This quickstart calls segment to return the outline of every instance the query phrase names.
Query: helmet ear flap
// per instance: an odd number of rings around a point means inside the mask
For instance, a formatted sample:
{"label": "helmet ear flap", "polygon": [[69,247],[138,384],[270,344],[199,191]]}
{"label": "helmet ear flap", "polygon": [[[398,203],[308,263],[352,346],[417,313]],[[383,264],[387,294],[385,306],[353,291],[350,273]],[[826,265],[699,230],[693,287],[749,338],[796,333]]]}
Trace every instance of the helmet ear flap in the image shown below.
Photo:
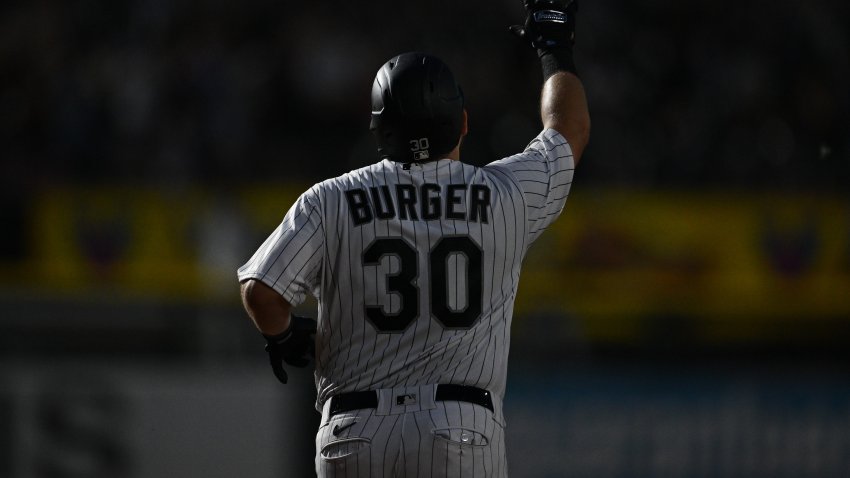
{"label": "helmet ear flap", "polygon": [[372,89],[372,113],[370,128],[375,136],[380,156],[394,161],[409,162],[439,159],[440,155],[450,152],[458,143],[463,126],[463,93],[448,67],[438,58],[423,53],[411,52],[399,55],[385,63],[377,73]]}

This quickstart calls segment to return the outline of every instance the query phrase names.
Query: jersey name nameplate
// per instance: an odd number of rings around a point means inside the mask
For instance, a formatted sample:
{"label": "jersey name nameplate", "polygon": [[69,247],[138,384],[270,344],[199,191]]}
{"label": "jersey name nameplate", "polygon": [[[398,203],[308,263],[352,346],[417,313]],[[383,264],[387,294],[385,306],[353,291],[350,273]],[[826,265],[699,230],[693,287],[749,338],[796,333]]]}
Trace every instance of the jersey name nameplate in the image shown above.
{"label": "jersey name nameplate", "polygon": [[425,220],[465,220],[470,222],[487,224],[491,195],[490,187],[480,184],[452,184],[443,186],[432,183],[425,183],[419,187],[409,184],[397,184],[392,188],[386,185],[375,187],[350,189],[345,191],[350,214],[355,227],[366,224],[376,219]]}

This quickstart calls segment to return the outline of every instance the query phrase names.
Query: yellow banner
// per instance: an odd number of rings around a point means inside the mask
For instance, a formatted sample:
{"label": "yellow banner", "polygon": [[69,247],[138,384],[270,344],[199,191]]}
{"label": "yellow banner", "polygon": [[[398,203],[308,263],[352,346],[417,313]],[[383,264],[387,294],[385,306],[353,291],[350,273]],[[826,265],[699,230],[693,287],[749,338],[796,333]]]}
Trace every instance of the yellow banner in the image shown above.
{"label": "yellow banner", "polygon": [[525,315],[549,308],[579,316],[592,335],[631,336],[636,325],[630,318],[640,317],[701,319],[700,335],[732,338],[748,336],[743,329],[754,325],[760,332],[773,321],[804,320],[821,317],[850,319],[850,203],[844,199],[824,196],[717,193],[642,193],[619,191],[579,191],[571,198],[559,222],[534,245],[528,257],[516,311]]}

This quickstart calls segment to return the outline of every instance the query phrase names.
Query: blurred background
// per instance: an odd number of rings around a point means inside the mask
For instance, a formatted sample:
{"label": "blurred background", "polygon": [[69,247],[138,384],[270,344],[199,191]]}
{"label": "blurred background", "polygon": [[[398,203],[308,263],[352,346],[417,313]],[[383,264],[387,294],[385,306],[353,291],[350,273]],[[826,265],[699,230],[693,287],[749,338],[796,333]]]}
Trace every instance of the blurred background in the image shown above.
{"label": "blurred background", "polygon": [[[462,158],[478,166],[521,150],[540,129],[537,105],[541,77],[535,53],[509,36],[506,27],[524,18],[520,0],[400,2],[296,2],[196,0],[9,0],[0,7],[0,337],[0,477],[310,477],[317,414],[311,410],[315,392],[310,371],[296,371],[285,388],[268,371],[261,340],[240,308],[235,272],[274,228],[297,196],[311,184],[377,160],[368,127],[370,84],[382,62],[405,50],[423,50],[444,58],[464,86],[471,127]],[[850,176],[850,6],[837,0],[714,2],[582,0],[578,23],[577,64],[587,90],[593,123],[592,136],[563,217],[538,241],[527,258],[516,311],[506,407],[510,472],[516,477],[850,477],[850,470]]]}

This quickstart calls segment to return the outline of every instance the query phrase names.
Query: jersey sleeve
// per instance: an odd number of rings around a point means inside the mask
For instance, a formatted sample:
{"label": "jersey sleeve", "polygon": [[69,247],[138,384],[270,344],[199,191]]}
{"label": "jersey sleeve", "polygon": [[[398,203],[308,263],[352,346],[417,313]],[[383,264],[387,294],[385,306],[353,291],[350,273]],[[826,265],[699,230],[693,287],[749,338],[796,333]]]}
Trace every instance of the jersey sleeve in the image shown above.
{"label": "jersey sleeve", "polygon": [[265,241],[248,262],[238,269],[237,275],[240,282],[249,279],[257,279],[276,290],[288,302],[294,306],[301,304],[305,299],[308,292],[318,295],[320,272],[323,256],[324,238],[317,191],[313,188],[302,195],[286,214],[282,222]]}
{"label": "jersey sleeve", "polygon": [[554,129],[546,129],[530,142],[523,153],[508,157],[489,164],[487,168],[498,168],[514,179],[523,194],[526,207],[527,232],[532,243],[560,214],[568,197],[574,174],[574,160],[571,148],[566,139]]}

